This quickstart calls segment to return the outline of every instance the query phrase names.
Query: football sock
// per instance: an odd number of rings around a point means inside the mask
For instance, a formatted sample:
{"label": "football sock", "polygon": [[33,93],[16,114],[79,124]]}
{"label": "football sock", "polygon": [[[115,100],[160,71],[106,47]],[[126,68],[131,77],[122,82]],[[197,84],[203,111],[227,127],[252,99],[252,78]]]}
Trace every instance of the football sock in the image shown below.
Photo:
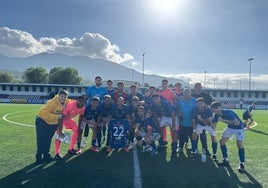
{"label": "football sock", "polygon": [[245,161],[245,153],[244,148],[240,148],[238,151],[239,156],[241,164],[242,163],[246,162]]}
{"label": "football sock", "polygon": [[77,148],[81,148],[81,142],[77,142]]}
{"label": "football sock", "polygon": [[217,152],[217,142],[212,142],[212,148],[213,154],[216,154]]}
{"label": "football sock", "polygon": [[96,144],[96,139],[92,139],[91,144],[93,146],[97,145]]}
{"label": "football sock", "polygon": [[156,146],[154,141],[151,141],[153,142],[149,145],[154,149],[156,149]]}
{"label": "football sock", "polygon": [[222,153],[223,158],[228,158],[227,152],[227,148],[226,145],[220,145],[220,146]]}
{"label": "football sock", "polygon": [[177,148],[177,144],[178,146],[177,140],[175,143],[174,141],[171,145],[173,151],[175,151]]}
{"label": "football sock", "polygon": [[105,137],[106,137],[106,129],[107,129],[105,125],[103,125],[102,130],[102,136]]}
{"label": "football sock", "polygon": [[195,151],[197,148],[197,140],[192,140],[192,151]]}

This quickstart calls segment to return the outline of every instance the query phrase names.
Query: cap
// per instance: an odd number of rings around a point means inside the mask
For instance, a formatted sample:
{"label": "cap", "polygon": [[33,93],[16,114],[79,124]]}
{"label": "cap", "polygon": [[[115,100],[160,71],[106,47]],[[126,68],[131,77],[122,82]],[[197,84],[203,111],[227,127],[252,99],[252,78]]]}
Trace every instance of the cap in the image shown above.
{"label": "cap", "polygon": [[133,96],[131,100],[134,101],[132,100],[139,101],[139,97],[135,96]]}
{"label": "cap", "polygon": [[99,97],[96,97],[96,96],[92,98],[92,101],[100,101]]}

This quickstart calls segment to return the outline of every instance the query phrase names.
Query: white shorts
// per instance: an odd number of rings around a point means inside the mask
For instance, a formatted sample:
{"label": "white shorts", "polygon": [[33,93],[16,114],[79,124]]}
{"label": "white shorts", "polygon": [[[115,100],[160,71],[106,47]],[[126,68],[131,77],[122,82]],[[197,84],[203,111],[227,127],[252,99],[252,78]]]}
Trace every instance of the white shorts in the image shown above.
{"label": "white shorts", "polygon": [[211,136],[216,136],[216,132],[215,129],[214,129],[210,126],[203,126],[199,124],[197,124],[196,127],[197,128],[193,131],[197,134],[201,134],[203,131],[204,130],[208,131]]}
{"label": "white shorts", "polygon": [[229,138],[230,138],[234,135],[236,136],[236,140],[239,141],[243,141],[244,139],[244,129],[232,129],[227,127],[227,129],[226,127],[222,134],[222,137]]}
{"label": "white shorts", "polygon": [[171,127],[172,125],[172,117],[168,117],[164,116],[160,118],[158,118],[159,125],[160,127],[169,126]]}

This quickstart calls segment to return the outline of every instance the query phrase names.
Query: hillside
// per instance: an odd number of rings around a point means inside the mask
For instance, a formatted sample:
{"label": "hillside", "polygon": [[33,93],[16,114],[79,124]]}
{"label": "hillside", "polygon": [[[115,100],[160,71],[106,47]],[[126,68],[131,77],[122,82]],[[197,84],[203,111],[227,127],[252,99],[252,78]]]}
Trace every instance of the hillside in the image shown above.
{"label": "hillside", "polygon": [[[113,62],[97,59],[92,59],[88,57],[82,56],[72,56],[57,54],[41,53],[43,54],[39,54],[25,58],[12,58],[8,57],[0,56],[0,70],[4,71],[17,72],[24,72],[27,68],[32,67],[43,67],[49,72],[51,68],[58,67],[72,67],[78,70],[79,74],[83,79],[86,82],[94,79],[96,75],[101,75],[104,81],[109,79],[114,80],[122,80],[142,82],[142,73]],[[163,77],[156,75],[147,75],[147,73],[144,77],[144,82],[152,85],[159,86]],[[184,84],[184,82],[180,80],[172,78],[168,78],[170,83],[180,82]]]}

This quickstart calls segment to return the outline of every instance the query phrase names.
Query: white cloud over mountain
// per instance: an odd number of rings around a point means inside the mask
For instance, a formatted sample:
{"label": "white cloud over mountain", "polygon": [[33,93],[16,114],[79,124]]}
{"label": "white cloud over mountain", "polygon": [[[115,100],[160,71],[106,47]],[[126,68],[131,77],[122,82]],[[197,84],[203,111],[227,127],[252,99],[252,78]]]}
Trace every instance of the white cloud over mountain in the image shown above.
{"label": "white cloud over mountain", "polygon": [[132,55],[128,54],[129,53],[120,54],[120,50],[117,45],[113,44],[106,38],[100,34],[96,33],[85,33],[79,38],[57,38],[59,39],[44,37],[40,38],[39,40],[34,38],[31,34],[24,31],[17,30],[6,27],[0,27],[0,54],[5,56],[12,57],[26,57],[40,53],[48,52],[51,53],[59,53],[67,55],[78,55],[87,56],[93,58],[106,60],[118,63],[122,63],[134,59]]}
{"label": "white cloud over mountain", "polygon": [[[125,66],[136,70],[139,64],[130,53],[121,54],[119,47],[115,44],[111,44],[110,40],[98,33],[85,33],[79,38],[57,38],[41,37],[40,39],[36,39],[33,35],[27,32],[6,27],[0,27],[0,54],[9,57],[27,57],[42,53],[56,53],[71,56],[87,56],[93,59],[98,59],[111,61],[120,64],[124,63]],[[245,89],[249,89],[249,75],[246,73],[216,73],[210,72],[205,74],[199,73],[175,74],[167,74],[153,71],[153,69],[145,69],[145,74],[151,74],[160,75],[165,77],[181,79],[187,83],[192,84],[196,82],[201,82],[210,88],[217,87],[215,88]],[[259,89],[267,89],[268,74],[252,74],[252,88]],[[206,75],[206,83],[204,81]],[[156,66],[162,66],[161,64]]]}

